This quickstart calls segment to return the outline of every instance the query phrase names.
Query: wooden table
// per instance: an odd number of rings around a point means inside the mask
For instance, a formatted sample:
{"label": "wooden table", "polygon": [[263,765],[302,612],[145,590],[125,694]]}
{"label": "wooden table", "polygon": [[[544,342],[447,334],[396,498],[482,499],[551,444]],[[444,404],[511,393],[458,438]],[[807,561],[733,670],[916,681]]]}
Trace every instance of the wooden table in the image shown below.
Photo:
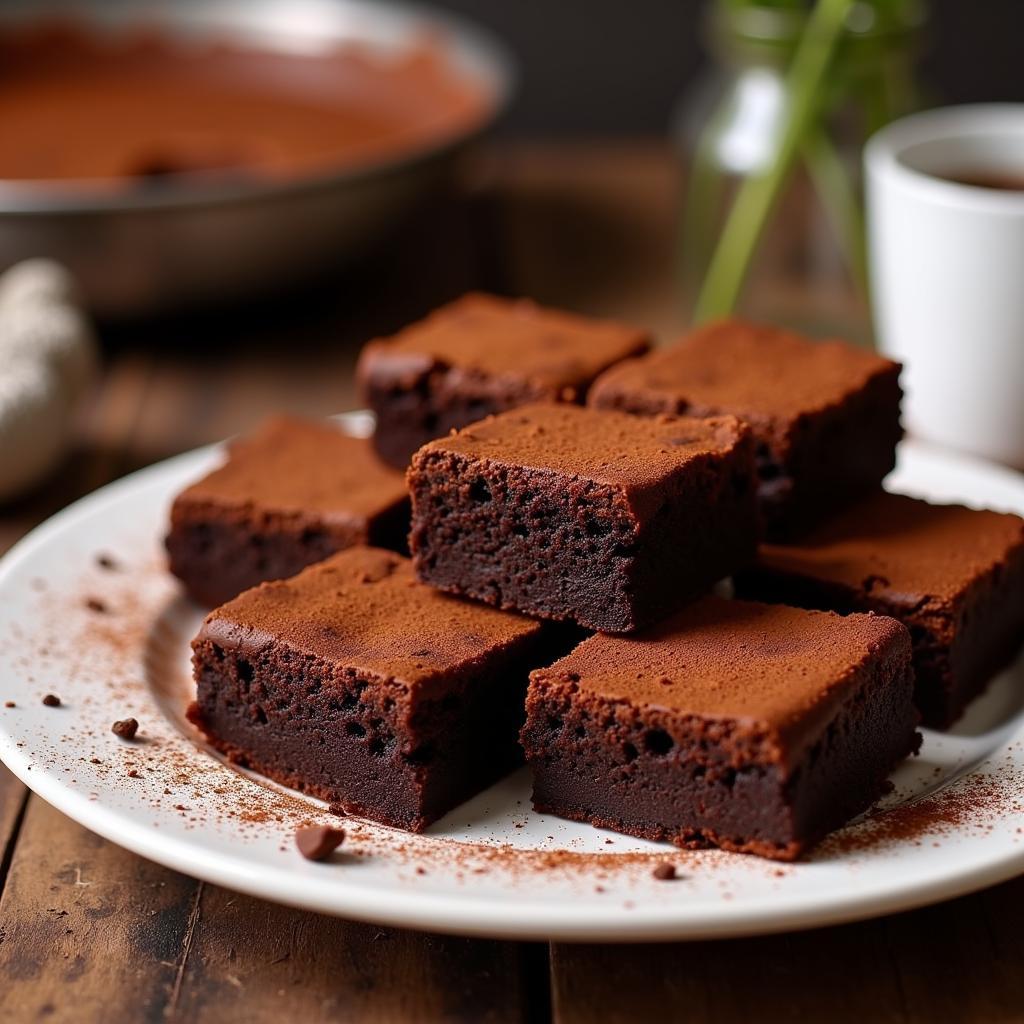
{"label": "wooden table", "polygon": [[[556,945],[470,940],[397,931],[285,909],[189,879],[127,853],[61,816],[0,769],[0,1021],[104,1022],[165,1021],[559,1021],[714,1021],[1024,1022],[1024,879],[934,908],[855,925],[762,939],[637,947]],[[77,449],[56,481],[23,503],[0,510],[0,550],[66,502],[132,469],[247,427],[266,412],[283,408],[317,414],[353,407],[352,368],[359,341],[400,324],[470,287],[488,288],[633,320],[669,335],[684,323],[671,275],[677,173],[668,155],[655,146],[505,148],[476,167],[466,193],[435,203],[370,265],[315,293],[235,313],[105,330],[106,370],[100,387],[79,428]]]}

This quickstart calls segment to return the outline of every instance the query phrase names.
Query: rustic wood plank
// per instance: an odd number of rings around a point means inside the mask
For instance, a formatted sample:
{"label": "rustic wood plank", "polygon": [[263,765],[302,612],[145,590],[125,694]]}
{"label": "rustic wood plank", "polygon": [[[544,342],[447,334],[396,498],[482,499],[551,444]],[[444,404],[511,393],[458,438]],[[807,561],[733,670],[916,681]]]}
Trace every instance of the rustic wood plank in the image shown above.
{"label": "rustic wood plank", "polygon": [[198,885],[118,848],[69,821],[38,798],[31,799],[15,850],[0,906],[3,941],[0,946],[0,1020],[21,1021],[44,1019],[56,1022],[160,1021],[171,992]]}
{"label": "rustic wood plank", "polygon": [[543,1021],[546,1007],[533,1013],[524,949],[514,944],[457,939],[373,927],[288,909],[207,886],[139,858],[96,836],[34,798],[29,806],[0,904],[0,1020],[20,1021],[43,1018],[61,1024],[117,1024],[140,1021],[218,1022],[231,1018],[259,1023],[298,1018],[310,1024],[340,1020],[379,1021]]}
{"label": "rustic wood plank", "polygon": [[28,791],[8,769],[0,764],[0,895],[4,887],[17,836],[28,797]]}
{"label": "rustic wood plank", "polygon": [[216,1023],[240,1013],[253,1024],[293,1019],[314,1023],[338,1020],[379,1021],[478,1021],[508,1022],[536,1019],[529,1013],[520,950],[515,944],[440,937],[357,924],[280,907],[206,886],[199,907],[199,916],[182,980],[168,1015],[173,1020]]}
{"label": "rustic wood plank", "polygon": [[756,939],[637,947],[554,945],[551,951],[554,1021],[559,1024],[665,1019],[693,1023],[751,1020],[772,1024],[796,1020],[893,1024],[993,1024],[1024,1019],[1024,941],[1018,925],[1024,909],[1024,879],[1018,879],[985,892],[921,910],[842,927]]}

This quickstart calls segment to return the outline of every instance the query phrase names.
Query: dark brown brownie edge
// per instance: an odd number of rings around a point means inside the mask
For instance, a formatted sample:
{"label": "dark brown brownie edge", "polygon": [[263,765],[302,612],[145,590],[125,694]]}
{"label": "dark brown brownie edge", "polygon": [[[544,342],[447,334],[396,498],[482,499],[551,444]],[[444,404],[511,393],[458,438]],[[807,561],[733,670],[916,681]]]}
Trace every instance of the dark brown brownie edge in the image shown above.
{"label": "dark brown brownie edge", "polygon": [[901,620],[911,633],[916,680],[915,701],[925,726],[943,730],[954,724],[974,697],[980,695],[997,672],[1009,664],[1020,650],[1024,633],[1024,546],[1012,552],[1006,563],[979,576],[956,605],[939,602],[925,595],[908,595],[905,601],[888,600],[868,590],[773,570],[763,565],[755,565],[735,577],[736,596],[757,600],[848,613],[874,611]]}
{"label": "dark brown brownie edge", "polygon": [[188,593],[197,602],[210,607],[220,605],[261,582],[287,578],[343,549],[358,543],[406,552],[410,505],[404,500],[372,519],[365,529],[350,525],[310,521],[309,517],[296,518],[187,502],[178,500],[172,508],[170,530],[165,541],[171,572],[182,581]]}
{"label": "dark brown brownie edge", "polygon": [[347,812],[417,832],[516,767],[523,758],[517,742],[529,669],[558,657],[575,638],[550,627],[480,658],[473,668],[453,673],[444,686],[432,687],[432,699],[410,698],[400,685],[390,687],[368,679],[356,671],[273,643],[256,653],[227,649],[201,637],[192,645],[197,694],[187,716],[228,759],[313,796],[341,805]]}
{"label": "dark brown brownie edge", "polygon": [[367,352],[359,368],[359,384],[363,401],[375,414],[376,426],[372,441],[377,453],[383,461],[399,469],[407,468],[412,454],[428,442],[487,417],[533,401],[558,399],[556,393],[530,386],[524,381],[507,380],[452,367],[438,360],[424,360],[417,367],[404,355],[392,356],[385,350]]}
{"label": "dark brown brownie edge", "polygon": [[[894,364],[871,377],[865,387],[817,415],[800,417],[792,424],[788,439],[789,451],[781,456],[768,445],[759,450],[763,520],[767,539],[779,540],[799,536],[861,496],[877,488],[895,465],[896,447],[901,438],[900,407],[902,392],[899,383],[900,366]],[[780,475],[774,480],[769,478],[774,471]]]}
{"label": "dark brown brownie edge", "polygon": [[[863,493],[877,487],[895,465],[895,448],[902,435],[899,413],[902,392],[899,385],[900,366],[893,366],[873,376],[864,388],[822,412],[798,417],[789,425],[784,442],[774,439],[763,427],[753,423],[759,484],[758,495],[765,536],[773,541],[797,537]],[[599,393],[591,405],[639,415],[675,414],[705,416],[735,411],[666,400],[654,394],[620,392],[610,388]]]}
{"label": "dark brown brownie edge", "polygon": [[820,738],[787,776],[775,762],[745,759],[742,741],[727,724],[583,694],[573,679],[541,680],[535,672],[527,695],[527,720],[520,737],[534,778],[534,809],[651,840],[670,841],[683,848],[713,847],[780,860],[796,860],[824,836],[870,806],[886,789],[890,771],[918,747],[917,714],[910,700],[914,683],[906,634],[861,673],[860,683]]}
{"label": "dark brown brownie edge", "polygon": [[572,619],[588,629],[625,633],[657,620],[751,560],[757,552],[751,441],[747,435],[730,453],[695,458],[687,472],[665,482],[658,511],[641,522],[615,487],[542,470],[516,467],[428,448],[417,453],[408,476],[414,506],[410,547],[418,577],[434,587],[508,609],[555,620]]}

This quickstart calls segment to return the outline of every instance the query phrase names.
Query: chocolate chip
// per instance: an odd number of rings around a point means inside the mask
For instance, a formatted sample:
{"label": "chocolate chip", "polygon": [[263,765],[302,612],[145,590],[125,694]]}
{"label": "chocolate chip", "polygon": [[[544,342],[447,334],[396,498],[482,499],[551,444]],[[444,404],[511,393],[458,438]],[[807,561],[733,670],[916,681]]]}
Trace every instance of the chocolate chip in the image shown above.
{"label": "chocolate chip", "polygon": [[52,707],[57,707],[61,706],[61,699],[57,696],[51,693],[46,695],[42,698],[42,702],[45,706]]}
{"label": "chocolate chip", "polygon": [[122,739],[127,740],[131,740],[135,738],[139,727],[138,721],[134,718],[121,719],[114,722],[111,728],[113,733]]}
{"label": "chocolate chip", "polygon": [[108,611],[107,605],[101,600],[95,597],[90,597],[86,599],[85,604],[88,609],[94,612],[102,614]]}
{"label": "chocolate chip", "polygon": [[655,879],[664,881],[673,880],[677,877],[675,866],[668,862],[661,862],[653,869],[652,874]]}
{"label": "chocolate chip", "polygon": [[342,844],[345,838],[344,830],[327,826],[314,826],[298,829],[295,834],[295,841],[298,849],[302,856],[309,860],[318,861],[322,860]]}

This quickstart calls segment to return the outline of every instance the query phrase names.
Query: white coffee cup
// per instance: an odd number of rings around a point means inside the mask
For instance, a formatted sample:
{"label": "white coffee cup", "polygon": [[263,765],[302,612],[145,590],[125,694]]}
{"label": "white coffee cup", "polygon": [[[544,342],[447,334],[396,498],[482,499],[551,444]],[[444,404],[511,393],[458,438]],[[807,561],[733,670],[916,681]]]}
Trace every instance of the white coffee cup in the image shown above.
{"label": "white coffee cup", "polygon": [[888,125],[869,141],[865,155],[871,284],[876,334],[881,351],[904,363],[904,424],[913,435],[1024,469],[1024,192],[965,184],[950,178],[991,175],[1024,179],[1024,103],[951,107],[917,114]]}

